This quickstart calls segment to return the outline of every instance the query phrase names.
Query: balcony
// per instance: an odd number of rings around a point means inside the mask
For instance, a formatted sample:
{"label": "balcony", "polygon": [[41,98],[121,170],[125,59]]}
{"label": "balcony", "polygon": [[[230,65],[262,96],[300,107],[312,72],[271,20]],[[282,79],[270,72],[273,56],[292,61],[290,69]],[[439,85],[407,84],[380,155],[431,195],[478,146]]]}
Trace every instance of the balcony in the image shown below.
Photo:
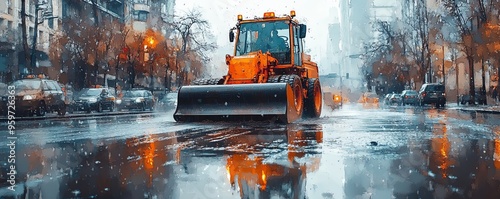
{"label": "balcony", "polygon": [[141,11],[149,13],[150,11],[150,6],[146,4],[139,3],[135,3],[137,4],[134,4],[134,10],[137,11]]}

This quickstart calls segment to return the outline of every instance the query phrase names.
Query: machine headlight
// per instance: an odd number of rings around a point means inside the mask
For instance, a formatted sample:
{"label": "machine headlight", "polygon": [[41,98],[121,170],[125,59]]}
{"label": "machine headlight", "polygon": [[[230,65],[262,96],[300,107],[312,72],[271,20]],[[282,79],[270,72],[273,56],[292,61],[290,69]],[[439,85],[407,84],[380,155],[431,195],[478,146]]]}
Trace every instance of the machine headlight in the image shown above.
{"label": "machine headlight", "polygon": [[121,104],[122,100],[121,99],[117,99],[116,102],[116,104]]}
{"label": "machine headlight", "polygon": [[135,102],[138,103],[145,101],[144,100],[144,98],[140,97],[136,99]]}
{"label": "machine headlight", "polygon": [[24,97],[23,95],[23,100],[32,100],[36,97],[35,96],[29,95],[25,95]]}
{"label": "machine headlight", "polygon": [[97,98],[90,98],[89,101],[90,103],[94,103],[97,102]]}

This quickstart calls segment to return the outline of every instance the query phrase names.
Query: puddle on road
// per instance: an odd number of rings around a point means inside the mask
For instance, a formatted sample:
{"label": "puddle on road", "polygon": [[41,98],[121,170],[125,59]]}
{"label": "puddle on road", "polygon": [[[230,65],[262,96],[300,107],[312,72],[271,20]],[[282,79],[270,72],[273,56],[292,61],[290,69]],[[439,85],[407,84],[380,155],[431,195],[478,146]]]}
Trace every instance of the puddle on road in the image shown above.
{"label": "puddle on road", "polygon": [[[378,121],[368,122],[361,116],[352,113],[344,114],[360,120],[354,120],[356,125],[348,128],[341,123],[347,120],[335,121],[335,114],[330,120],[320,119],[323,124],[298,124],[277,126],[269,125],[220,125],[216,128],[205,129],[202,125],[174,132],[158,133],[124,139],[84,139],[46,144],[42,147],[31,145],[18,150],[19,182],[28,180],[28,195],[32,198],[44,197],[55,198],[95,197],[104,198],[241,198],[251,197],[266,198],[279,195],[283,198],[322,198],[326,197],[337,198],[407,198],[457,197],[490,198],[500,195],[500,127],[495,127],[493,137],[481,136],[481,127],[467,129],[452,122],[466,116],[438,111],[411,112],[410,116],[400,117],[400,113],[383,113]],[[364,125],[384,126],[386,131],[375,131],[359,132]],[[344,134],[350,136],[351,142],[331,142]],[[5,176],[3,171],[0,196],[5,196]],[[380,122],[384,117],[400,118],[386,124]],[[416,132],[412,135],[405,135],[409,128]],[[475,136],[464,136],[467,132]],[[384,142],[391,139],[397,140],[393,142]],[[338,128],[334,122],[344,128]],[[378,135],[373,138],[370,133]],[[369,141],[377,141],[375,145]]]}

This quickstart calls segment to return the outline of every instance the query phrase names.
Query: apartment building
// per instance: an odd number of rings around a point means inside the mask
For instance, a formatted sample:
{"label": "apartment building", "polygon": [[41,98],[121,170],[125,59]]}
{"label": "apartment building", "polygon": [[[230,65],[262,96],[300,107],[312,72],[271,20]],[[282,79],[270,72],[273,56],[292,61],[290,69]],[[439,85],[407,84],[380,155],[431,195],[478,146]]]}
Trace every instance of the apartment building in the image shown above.
{"label": "apartment building", "polygon": [[159,22],[172,20],[175,4],[175,0],[58,0],[26,0],[26,8],[27,40],[29,48],[28,52],[24,52],[22,44],[21,23],[21,0],[2,0],[0,3],[0,82],[7,82],[19,78],[21,74],[26,74],[31,72],[31,63],[26,63],[25,55],[32,56],[33,41],[35,42],[34,49],[36,60],[32,72],[48,74],[53,79],[57,79],[59,74],[62,72],[66,73],[70,77],[76,73],[77,69],[74,63],[72,64],[67,60],[69,56],[64,54],[56,59],[50,57],[50,48],[54,41],[52,41],[59,32],[68,30],[65,22],[69,19],[76,19],[80,22],[85,22],[94,23],[98,26],[103,24],[104,21],[116,21],[133,28],[136,31],[144,31],[148,28],[153,28],[160,31],[166,35],[170,32],[167,26]]}
{"label": "apartment building", "polygon": [[[27,66],[31,63],[25,63],[25,53],[29,56],[32,54],[33,46],[33,42],[36,44],[34,50],[37,60],[34,64],[38,68],[51,66],[48,55],[49,43],[55,31],[59,28],[57,20],[52,14],[60,8],[57,0],[26,0],[26,11],[27,41],[29,48],[29,52],[24,52],[22,45],[21,18],[21,0],[5,0],[0,3],[0,81],[3,82],[9,81],[16,77],[16,75],[27,72]],[[34,42],[34,32],[36,28],[38,36]],[[37,22],[37,27],[34,26]]]}

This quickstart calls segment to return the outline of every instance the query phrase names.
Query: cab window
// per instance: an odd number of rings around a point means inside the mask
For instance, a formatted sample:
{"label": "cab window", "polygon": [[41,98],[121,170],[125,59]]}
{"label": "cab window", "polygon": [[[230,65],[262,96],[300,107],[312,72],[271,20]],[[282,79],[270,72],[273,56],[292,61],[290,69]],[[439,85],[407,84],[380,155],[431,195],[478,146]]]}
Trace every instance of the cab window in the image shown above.
{"label": "cab window", "polygon": [[300,66],[302,65],[301,53],[302,53],[301,39],[299,37],[299,28],[300,27],[296,26],[294,28],[293,26],[294,40],[294,59],[295,65]]}

